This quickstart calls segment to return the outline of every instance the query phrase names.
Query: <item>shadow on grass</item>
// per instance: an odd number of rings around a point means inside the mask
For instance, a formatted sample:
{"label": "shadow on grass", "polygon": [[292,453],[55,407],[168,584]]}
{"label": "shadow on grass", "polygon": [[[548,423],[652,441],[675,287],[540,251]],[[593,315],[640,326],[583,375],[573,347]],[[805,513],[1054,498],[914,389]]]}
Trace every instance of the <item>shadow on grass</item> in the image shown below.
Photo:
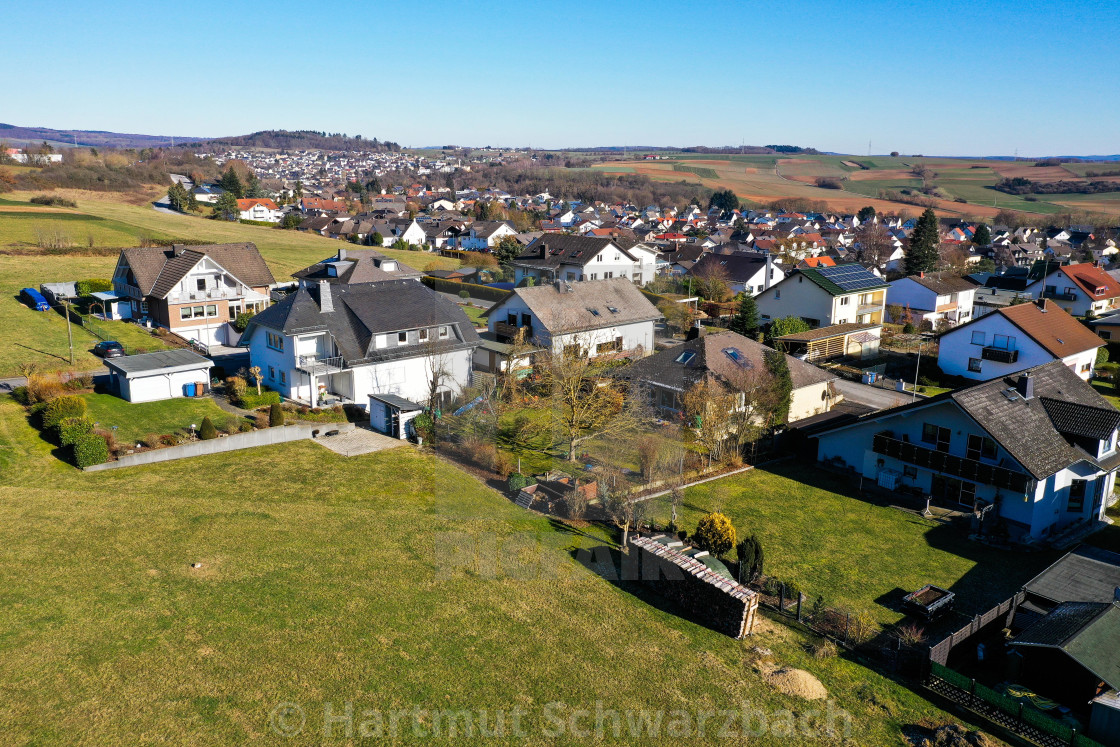
{"label": "shadow on grass", "polygon": [[33,352],[46,356],[57,359],[66,363],[68,363],[69,359],[63,356],[34,348],[29,346],[18,343],[14,343],[15,346]]}

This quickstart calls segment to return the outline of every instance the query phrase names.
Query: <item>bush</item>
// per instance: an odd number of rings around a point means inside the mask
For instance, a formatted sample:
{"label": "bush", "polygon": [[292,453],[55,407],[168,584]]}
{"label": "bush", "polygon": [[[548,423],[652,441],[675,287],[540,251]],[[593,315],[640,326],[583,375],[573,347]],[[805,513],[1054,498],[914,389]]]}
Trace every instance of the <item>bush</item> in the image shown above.
{"label": "bush", "polygon": [[499,451],[493,461],[493,471],[504,478],[513,472],[514,466],[512,457],[507,453]]}
{"label": "bush", "polygon": [[104,437],[94,433],[88,433],[80,438],[73,446],[74,462],[76,466],[83,469],[90,466],[107,462],[109,457],[109,447]]}
{"label": "bush", "polygon": [[270,427],[284,426],[285,422],[285,415],[278,401],[270,405],[269,412],[269,423]]}
{"label": "bush", "polygon": [[62,207],[77,208],[76,202],[72,200],[58,196],[46,195],[37,195],[30,198],[29,202],[39,205]]}
{"label": "bush", "polygon": [[456,294],[463,290],[468,290],[471,296],[494,302],[503,300],[510,294],[506,291],[483,285],[456,282],[429,276],[425,276],[420,280],[432,289],[440,292]]}
{"label": "bush", "polygon": [[236,331],[243,332],[247,327],[249,322],[254,315],[250,312],[241,312],[236,317],[232,325]]}
{"label": "bush", "polygon": [[43,428],[55,428],[64,418],[80,418],[86,415],[87,407],[86,399],[73,395],[58,396],[50,401],[41,413]]}
{"label": "bush", "polygon": [[166,446],[175,446],[183,443],[184,437],[178,434],[164,434],[159,437],[159,442]]}
{"label": "bush", "polygon": [[907,322],[903,327],[902,333],[906,334],[915,334],[916,329],[913,323]]}
{"label": "bush", "polygon": [[1109,352],[1107,348],[1103,346],[1098,349],[1095,361],[1095,365],[1099,367],[1109,362]]}
{"label": "bush", "polygon": [[144,436],[141,440],[142,445],[148,448],[157,448],[164,444],[162,442],[163,437],[159,434],[151,433]]}
{"label": "bush", "polygon": [[837,654],[837,647],[832,641],[826,638],[810,646],[810,652],[815,659],[825,659],[834,658]]}
{"label": "bush", "polygon": [[719,557],[724,555],[734,547],[736,542],[736,533],[730,519],[721,513],[713,512],[700,519],[693,537],[698,547]]}
{"label": "bush", "polygon": [[509,492],[514,493],[519,492],[523,488],[536,483],[534,479],[529,476],[516,472],[511,472],[508,477],[508,488]]}
{"label": "bush", "polygon": [[245,409],[254,410],[267,406],[280,403],[280,393],[264,389],[260,395],[256,394],[255,389],[246,391],[235,404]]}
{"label": "bush", "polygon": [[458,294],[460,298],[465,299],[471,298],[470,297],[470,293],[466,290],[461,290]]}
{"label": "bush", "polygon": [[411,422],[414,430],[421,439],[430,443],[434,440],[434,421],[430,414],[425,412],[414,418]]}
{"label": "bush", "polygon": [[199,432],[199,437],[203,440],[211,440],[218,437],[217,429],[215,427],[209,416],[203,418]]}
{"label": "bush", "polygon": [[74,391],[79,391],[92,389],[94,385],[93,377],[89,374],[80,374],[71,377],[64,385],[67,390]]}
{"label": "bush", "polygon": [[242,420],[238,426],[238,431],[243,433],[245,432],[249,432],[253,430],[253,423],[246,419]]}
{"label": "bush", "polygon": [[748,581],[753,581],[762,575],[764,563],[764,552],[760,542],[756,536],[752,534],[746,537],[736,545],[737,557],[742,567],[740,576]]}
{"label": "bush", "polygon": [[16,387],[11,390],[11,396],[20,404],[25,406],[30,404],[29,397],[28,388],[26,385]]}
{"label": "bush", "polygon": [[865,610],[861,610],[856,612],[851,613],[848,622],[848,638],[853,644],[860,645],[866,643],[874,637],[877,631],[877,625],[870,613]]}
{"label": "bush", "polygon": [[31,405],[42,402],[46,402],[60,396],[64,390],[62,383],[56,378],[38,374],[32,374],[27,377],[28,381],[27,388],[27,404]]}
{"label": "bush", "polygon": [[90,279],[81,280],[76,283],[76,291],[78,296],[82,297],[89,296],[95,292],[103,292],[112,290],[112,281],[107,279],[92,278]]}
{"label": "bush", "polygon": [[59,422],[58,427],[59,443],[64,446],[73,445],[92,432],[93,428],[93,422],[86,417],[68,417],[64,418]]}

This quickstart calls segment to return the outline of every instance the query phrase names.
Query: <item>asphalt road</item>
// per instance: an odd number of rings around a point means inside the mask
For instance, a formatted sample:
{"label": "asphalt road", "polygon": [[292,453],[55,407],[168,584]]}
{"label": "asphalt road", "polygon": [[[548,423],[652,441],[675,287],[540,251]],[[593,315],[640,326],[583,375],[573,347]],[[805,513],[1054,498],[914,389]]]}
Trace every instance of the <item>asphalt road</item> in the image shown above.
{"label": "asphalt road", "polygon": [[843,379],[838,379],[835,383],[836,388],[844,395],[845,399],[880,410],[904,404],[908,404],[913,401],[913,394],[898,392],[891,389],[885,389]]}

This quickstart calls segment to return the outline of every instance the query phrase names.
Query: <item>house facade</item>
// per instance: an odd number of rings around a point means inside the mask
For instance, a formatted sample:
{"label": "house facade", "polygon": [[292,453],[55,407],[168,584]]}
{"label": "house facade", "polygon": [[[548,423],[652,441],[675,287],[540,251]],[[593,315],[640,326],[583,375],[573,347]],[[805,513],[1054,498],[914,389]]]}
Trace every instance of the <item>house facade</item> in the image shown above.
{"label": "house facade", "polygon": [[1098,349],[1106,343],[1051,300],[1042,299],[1033,303],[1023,303],[999,309],[942,334],[939,339],[938,365],[947,374],[978,380],[985,380],[1010,374],[1056,360],[1067,366],[1082,379],[1087,380],[1093,375]]}
{"label": "house facade", "polygon": [[569,283],[617,278],[625,278],[639,284],[649,282],[657,274],[656,250],[629,240],[586,237],[561,234],[548,234],[535,239],[511,264],[515,270],[515,280],[518,284],[529,277],[538,285],[563,280]]}
{"label": "house facade", "polygon": [[[977,286],[959,277],[950,275],[938,276],[933,274],[922,273],[895,280],[889,284],[886,301],[888,307],[899,307],[903,317],[908,313],[912,323],[928,322],[936,328],[939,324],[946,323],[956,325],[969,321],[973,314],[973,303]],[[898,324],[903,319],[891,319]]]}
{"label": "house facade", "polygon": [[506,221],[478,221],[470,226],[467,231],[459,236],[456,243],[458,248],[469,251],[487,251],[500,242],[503,237],[517,235],[516,230]]}
{"label": "house facade", "polygon": [[241,220],[248,220],[277,223],[282,219],[283,213],[273,200],[266,198],[246,198],[237,200]]}
{"label": "house facade", "polygon": [[880,325],[883,321],[888,284],[859,264],[839,264],[833,267],[826,267],[794,269],[781,281],[758,294],[757,301],[761,319],[765,322],[791,316],[803,318],[812,328],[852,323]]}
{"label": "house facade", "polygon": [[560,281],[540,286],[515,288],[508,297],[497,303],[486,312],[489,331],[501,342],[523,341],[557,354],[565,352],[593,357],[604,355],[626,355],[640,357],[652,352],[654,344],[654,323],[662,315],[632,282],[624,278],[570,283]]}
{"label": "house facade", "polygon": [[737,294],[745,292],[755,296],[784,280],[786,274],[774,261],[772,253],[753,253],[738,252],[730,254],[720,254],[712,253],[704,254],[691,268],[687,274],[702,278],[714,273],[726,276],[728,285],[733,294]]}
{"label": "house facade", "polygon": [[1036,298],[1049,298],[1074,316],[1104,315],[1120,309],[1120,283],[1102,268],[1092,264],[1075,264],[1056,267],[1042,278],[1034,282],[1025,289]]}
{"label": "house facade", "polygon": [[938,503],[971,511],[988,508],[984,528],[1002,527],[1012,539],[1034,542],[1102,520],[1120,462],[1117,441],[1120,413],[1059,360],[1007,377],[1002,377],[914,403],[864,416],[855,422],[816,433],[818,460],[849,470],[890,490],[905,490],[926,496]]}
{"label": "house facade", "polygon": [[275,280],[254,244],[183,245],[122,249],[113,276],[114,293],[119,297],[128,299],[128,303],[117,305],[122,318],[142,321],[148,320],[183,337],[206,345],[235,343],[237,335],[229,324],[242,312],[256,313],[270,305],[269,288]]}
{"label": "house facade", "polygon": [[471,356],[480,341],[471,323],[459,307],[415,280],[406,279],[360,284],[333,284],[326,281],[300,286],[295,293],[252,319],[240,343],[249,349],[252,365],[261,367],[264,383],[287,398],[309,404],[327,401],[351,402],[368,407],[370,395],[394,395],[416,403],[428,403],[434,382],[437,402],[448,405],[471,380]]}

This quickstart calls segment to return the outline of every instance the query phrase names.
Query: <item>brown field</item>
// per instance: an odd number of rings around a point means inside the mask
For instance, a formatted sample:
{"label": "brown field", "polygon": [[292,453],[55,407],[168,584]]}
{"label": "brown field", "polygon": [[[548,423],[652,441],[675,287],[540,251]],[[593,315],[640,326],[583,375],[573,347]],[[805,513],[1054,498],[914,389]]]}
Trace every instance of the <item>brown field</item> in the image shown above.
{"label": "brown field", "polygon": [[891,180],[910,179],[914,177],[910,169],[898,169],[880,170],[871,169],[867,170],[862,170],[849,173],[847,177],[853,181],[868,181]]}
{"label": "brown field", "polygon": [[1048,201],[1069,208],[1071,213],[1093,213],[1110,216],[1116,216],[1120,210],[1120,206],[1114,196],[1110,200],[1106,195],[1102,195],[1100,200],[1085,200],[1061,199],[1066,195],[1047,195]]}
{"label": "brown field", "polygon": [[1053,181],[1079,179],[1082,178],[1061,166],[1036,167],[1032,163],[1016,162],[1001,162],[997,161],[991,163],[991,168],[1002,177],[1007,178],[1023,177],[1036,181]]}

